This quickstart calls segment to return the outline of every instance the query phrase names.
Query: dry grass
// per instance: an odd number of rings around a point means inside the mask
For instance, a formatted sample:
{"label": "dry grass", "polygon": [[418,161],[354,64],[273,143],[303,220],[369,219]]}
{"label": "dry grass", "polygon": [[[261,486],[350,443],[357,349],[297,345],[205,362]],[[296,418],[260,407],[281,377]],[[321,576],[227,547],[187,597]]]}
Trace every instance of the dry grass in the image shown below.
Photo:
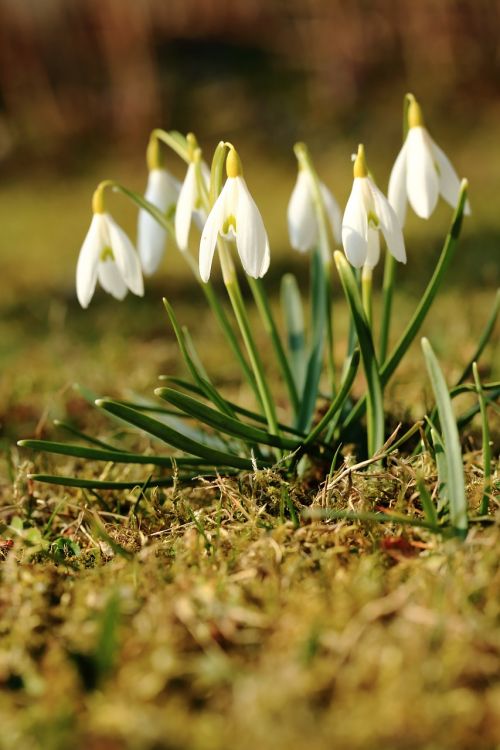
{"label": "dry grass", "polygon": [[[106,436],[113,429],[71,393],[69,381],[80,378],[100,392],[122,394],[129,388],[151,393],[158,372],[178,370],[176,351],[158,303],[117,306],[105,300],[83,315],[61,300],[48,306],[42,299],[4,325],[13,372],[4,384],[5,463],[15,483],[5,480],[0,491],[2,561],[0,688],[1,748],[79,748],[125,750],[171,748],[345,748],[494,749],[500,741],[498,711],[500,662],[499,619],[498,525],[472,529],[466,544],[442,540],[420,530],[305,519],[297,527],[290,518],[290,503],[297,513],[323,502],[322,473],[290,486],[272,473],[175,485],[165,490],[95,493],[33,484],[26,476],[34,458],[12,447],[12,438],[37,433],[56,436],[49,418],[67,413],[78,427]],[[337,508],[421,513],[415,494],[415,464],[400,457],[381,470],[353,475],[338,484],[328,501]],[[432,316],[434,339],[452,377],[467,359],[490,303],[490,295],[474,291],[465,303],[457,290],[444,297]],[[195,336],[210,369],[219,369],[225,391],[241,399],[235,372],[222,354],[213,324],[201,316],[183,291],[175,302],[179,318],[193,322]],[[422,363],[415,349],[388,394],[393,412],[417,417],[430,393],[421,376]],[[36,469],[89,476],[139,477],[135,467],[116,468],[63,458],[36,457]],[[466,440],[470,506],[478,506],[481,489],[481,462],[474,430]],[[398,295],[402,318],[413,305],[411,295]],[[418,464],[432,484],[434,467]],[[151,448],[143,438],[137,447]]]}

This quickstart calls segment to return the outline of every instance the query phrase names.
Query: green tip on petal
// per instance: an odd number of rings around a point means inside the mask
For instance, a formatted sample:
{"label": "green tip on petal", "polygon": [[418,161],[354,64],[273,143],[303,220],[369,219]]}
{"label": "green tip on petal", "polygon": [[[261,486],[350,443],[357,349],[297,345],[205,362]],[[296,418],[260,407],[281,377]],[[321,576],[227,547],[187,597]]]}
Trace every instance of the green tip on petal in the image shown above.
{"label": "green tip on petal", "polygon": [[162,168],[164,165],[163,147],[160,141],[156,136],[152,134],[149,141],[146,153],[146,158],[147,166],[149,171]]}
{"label": "green tip on petal", "polygon": [[99,184],[94,192],[92,199],[92,209],[94,214],[104,213],[106,209],[105,208],[105,190],[110,187],[112,187],[116,184],[111,180],[104,180]]}
{"label": "green tip on petal", "polygon": [[419,104],[413,95],[409,95],[409,99],[408,110],[408,128],[420,127],[424,127],[424,121],[423,114],[421,108]]}
{"label": "green tip on petal", "polygon": [[365,151],[363,144],[359,144],[357,154],[354,162],[353,171],[354,178],[364,178],[368,176],[368,170],[366,162]]}
{"label": "green tip on petal", "polygon": [[228,178],[234,178],[242,176],[243,172],[240,158],[235,148],[230,144],[230,149],[226,159],[226,173]]}

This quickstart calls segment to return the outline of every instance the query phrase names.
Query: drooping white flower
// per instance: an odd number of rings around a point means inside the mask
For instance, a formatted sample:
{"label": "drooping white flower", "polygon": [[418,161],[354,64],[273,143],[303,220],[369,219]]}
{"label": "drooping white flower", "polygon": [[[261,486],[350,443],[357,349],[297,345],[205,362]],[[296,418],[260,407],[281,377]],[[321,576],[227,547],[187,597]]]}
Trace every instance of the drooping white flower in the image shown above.
{"label": "drooping white flower", "polygon": [[[408,134],[391,171],[388,192],[388,198],[395,211],[402,227],[405,221],[407,201],[420,218],[428,219],[434,210],[440,194],[453,208],[457,205],[460,192],[460,181],[449,159],[434,141],[425,127],[421,109],[415,98],[411,96],[408,111]],[[467,201],[464,213],[470,214],[470,208]]]}
{"label": "drooping white flower", "polygon": [[268,269],[270,261],[270,251],[267,235],[261,215],[250,193],[243,177],[241,163],[235,150],[231,147],[226,160],[227,179],[220,194],[211,209],[201,236],[199,260],[200,275],[204,283],[208,281],[218,236],[235,240],[237,250],[246,273],[254,278],[261,278]]}
{"label": "drooping white flower", "polygon": [[104,290],[120,300],[126,296],[128,290],[141,297],[144,292],[143,280],[139,258],[129,238],[112,217],[104,211],[102,189],[98,188],[94,196],[94,213],[89,230],[81,248],[77,264],[76,277],[76,287],[78,300],[83,308],[89,307],[98,280]]}
{"label": "drooping white flower", "polygon": [[364,153],[364,147],[360,144],[354,164],[354,178],[352,190],[346,206],[342,222],[342,240],[345,253],[351,264],[356,267],[365,266],[372,269],[378,262],[380,253],[380,244],[379,231],[383,234],[389,251],[397,261],[406,263],[406,254],[403,236],[400,224],[395,212],[383,194],[368,175]]}
{"label": "drooping white flower", "polygon": [[206,163],[201,160],[201,151],[197,149],[191,162],[188,167],[178,198],[175,216],[175,232],[177,245],[181,251],[186,251],[188,244],[189,233],[192,220],[203,227],[207,217],[206,213],[203,207],[200,180],[202,180],[207,191],[210,183],[210,171]]}
{"label": "drooping white flower", "polygon": [[[151,275],[156,271],[164,254],[167,237],[167,231],[146,209],[140,209],[138,217],[137,244],[143,270],[146,275]],[[156,167],[149,170],[145,198],[154,205],[164,214],[173,214],[179,194],[180,184],[167,170],[161,167]]]}
{"label": "drooping white flower", "polygon": [[[318,243],[318,226],[317,217],[314,205],[312,177],[308,169],[299,167],[296,183],[289,202],[287,214],[289,235],[291,246],[298,251],[305,252],[313,248]],[[335,241],[341,243],[341,214],[339,206],[329,189],[321,181],[320,188],[326,212]]]}

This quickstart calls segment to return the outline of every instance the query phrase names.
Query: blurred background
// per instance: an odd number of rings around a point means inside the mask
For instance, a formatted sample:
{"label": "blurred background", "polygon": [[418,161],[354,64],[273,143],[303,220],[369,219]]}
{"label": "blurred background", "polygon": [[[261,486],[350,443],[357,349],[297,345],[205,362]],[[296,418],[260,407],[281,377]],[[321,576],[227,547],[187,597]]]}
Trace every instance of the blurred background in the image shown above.
{"label": "blurred background", "polygon": [[[139,309],[131,297],[116,314],[117,305],[98,292],[89,312],[78,311],[74,296],[74,271],[79,249],[90,220],[90,196],[98,180],[113,177],[142,192],[146,178],[144,154],[151,128],[194,130],[208,157],[221,137],[236,142],[243,159],[247,180],[268,225],[276,273],[291,265],[300,272],[305,260],[288,250],[285,208],[297,173],[292,148],[295,140],[307,140],[321,176],[343,207],[350,191],[352,153],[361,139],[366,145],[369,163],[383,191],[401,142],[402,99],[411,90],[422,102],[430,132],[451,158],[461,176],[469,177],[472,209],[450,278],[465,304],[481,292],[498,286],[498,253],[500,234],[500,99],[500,0],[229,0],[0,0],[0,255],[3,331],[0,347],[9,366],[25,364],[36,344],[44,345],[54,326],[76,326],[102,337],[104,324],[115,314],[139,335],[139,322],[126,311]],[[409,294],[417,294],[425,283],[449,223],[450,209],[443,204],[428,223],[411,216],[407,228],[409,264],[399,275]],[[159,274],[148,283],[150,299],[159,313],[159,292],[174,296],[184,290],[184,272],[176,251],[171,248]],[[135,209],[117,197],[112,211],[134,237]],[[172,153],[170,169],[181,178],[185,168]],[[481,305],[474,304],[469,317],[482,315]],[[67,361],[68,348],[58,355]]]}

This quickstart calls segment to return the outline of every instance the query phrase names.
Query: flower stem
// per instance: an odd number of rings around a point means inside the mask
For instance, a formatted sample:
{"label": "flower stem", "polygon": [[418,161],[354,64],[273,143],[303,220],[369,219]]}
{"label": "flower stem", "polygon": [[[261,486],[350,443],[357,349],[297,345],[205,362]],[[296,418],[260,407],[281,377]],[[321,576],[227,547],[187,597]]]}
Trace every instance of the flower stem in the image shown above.
{"label": "flower stem", "polygon": [[224,281],[243,340],[246,348],[253,371],[258,391],[260,395],[260,400],[271,434],[279,435],[279,429],[273,399],[265,375],[263,365],[251,332],[251,328],[246,309],[230,252],[224,240],[219,238],[218,243],[219,253]]}
{"label": "flower stem", "polygon": [[203,283],[200,277],[197,263],[189,253],[189,252],[181,253],[191,269],[205,296],[224,334],[229,345],[239,364],[248,383],[254,392],[260,405],[262,406],[259,389],[257,387],[256,381],[252,371],[244,356],[236,336],[224,310],[210,281]]}
{"label": "flower stem", "polygon": [[382,364],[386,359],[388,346],[390,327],[394,286],[396,269],[396,261],[390,252],[386,252],[385,258],[383,284],[383,295],[381,321],[380,339],[379,348],[379,360]]}
{"label": "flower stem", "polygon": [[312,197],[318,226],[319,244],[319,249],[324,268],[324,272],[326,292],[325,298],[326,304],[326,331],[328,352],[327,361],[332,392],[334,394],[336,389],[334,355],[334,336],[332,320],[332,289],[331,285],[332,271],[332,252],[329,239],[327,215],[321,191],[321,184],[307,148],[304,143],[298,143],[294,148],[300,167],[307,169],[311,177],[312,191]]}
{"label": "flower stem", "polygon": [[[392,352],[380,367],[380,379],[382,387],[386,385],[416,336],[432,304],[454,254],[460,233],[467,194],[468,183],[463,179],[458,204],[454,213],[449,231],[446,237],[440,257],[428,284],[413,315]],[[358,420],[366,408],[366,397],[362,397],[355,405],[347,417],[343,425],[344,430]]]}
{"label": "flower stem", "polygon": [[284,350],[278,330],[272,314],[267,296],[261,279],[257,279],[247,276],[248,282],[263,322],[265,328],[271,339],[282,375],[288,390],[291,403],[295,415],[297,416],[300,406],[297,390],[286,354]]}
{"label": "flower stem", "polygon": [[373,311],[372,310],[372,269],[365,265],[362,272],[362,303],[367,322],[370,328],[372,328]]}

